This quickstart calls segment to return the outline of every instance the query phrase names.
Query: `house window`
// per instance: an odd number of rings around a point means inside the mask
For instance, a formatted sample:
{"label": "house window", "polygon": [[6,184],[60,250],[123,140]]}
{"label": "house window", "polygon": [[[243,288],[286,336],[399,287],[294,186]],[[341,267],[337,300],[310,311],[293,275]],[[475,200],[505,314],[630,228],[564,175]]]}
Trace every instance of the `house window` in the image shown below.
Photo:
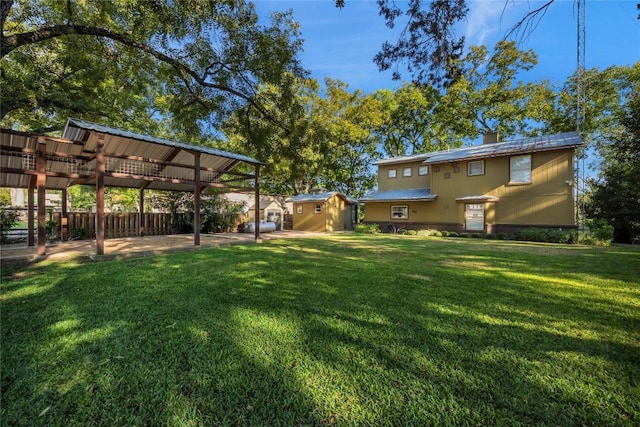
{"label": "house window", "polygon": [[521,156],[515,156],[510,158],[510,183],[514,183],[518,184],[523,183],[531,183],[531,155],[523,155]]}
{"label": "house window", "polygon": [[438,166],[433,166],[433,170],[434,172],[438,172],[440,171],[440,167]]}
{"label": "house window", "polygon": [[315,213],[321,213],[322,211],[322,205],[318,204],[316,205],[315,206]]}
{"label": "house window", "polygon": [[429,171],[429,170],[428,166],[420,166],[419,169],[419,175],[422,176],[428,175]]}
{"label": "house window", "polygon": [[402,206],[392,206],[391,209],[391,218],[394,219],[407,219],[408,217],[408,206],[404,205],[400,205]]}
{"label": "house window", "polygon": [[300,204],[301,205],[297,205],[296,210],[297,214],[302,214],[303,212],[303,206]]}
{"label": "house window", "polygon": [[397,170],[395,169],[389,169],[388,172],[388,178],[396,178],[397,174]]}
{"label": "house window", "polygon": [[468,176],[473,176],[484,175],[484,160],[480,160],[478,161],[472,161],[468,162]]}
{"label": "house window", "polygon": [[410,167],[406,167],[404,168],[403,169],[403,177],[411,177],[412,175],[412,168]]}

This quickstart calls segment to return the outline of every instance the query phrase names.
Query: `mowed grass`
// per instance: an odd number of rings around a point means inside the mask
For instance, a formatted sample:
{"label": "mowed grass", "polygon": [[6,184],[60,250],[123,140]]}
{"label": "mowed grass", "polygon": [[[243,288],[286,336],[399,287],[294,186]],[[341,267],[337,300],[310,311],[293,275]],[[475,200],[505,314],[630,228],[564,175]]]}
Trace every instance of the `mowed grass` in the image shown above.
{"label": "mowed grass", "polygon": [[1,301],[2,393],[0,420],[6,426],[135,425],[199,426],[228,425],[450,426],[478,425],[640,426],[640,250],[632,248],[604,248],[458,239],[343,234],[316,238],[285,240],[145,258],[93,263],[42,263],[21,271],[3,270]]}

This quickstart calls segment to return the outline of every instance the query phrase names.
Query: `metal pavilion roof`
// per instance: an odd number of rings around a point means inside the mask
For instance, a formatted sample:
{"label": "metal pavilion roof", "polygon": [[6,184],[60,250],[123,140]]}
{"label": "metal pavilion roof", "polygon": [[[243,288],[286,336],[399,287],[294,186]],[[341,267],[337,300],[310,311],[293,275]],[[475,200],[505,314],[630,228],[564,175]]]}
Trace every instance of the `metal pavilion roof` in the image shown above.
{"label": "metal pavilion roof", "polygon": [[64,189],[75,184],[95,185],[96,153],[99,135],[104,137],[105,175],[105,186],[178,191],[194,191],[194,155],[200,155],[200,181],[203,187],[209,186],[244,190],[243,181],[254,179],[251,173],[234,172],[235,167],[242,163],[255,167],[264,163],[249,157],[212,148],[196,146],[74,119],[68,119],[62,138],[58,138],[4,129],[0,131],[0,186],[7,187],[27,188],[35,170],[35,159],[39,141],[44,142],[46,154],[46,189]]}
{"label": "metal pavilion roof", "polygon": [[584,140],[575,132],[562,133],[525,138],[499,143],[493,143],[451,150],[428,153],[425,158],[424,164],[433,164],[467,160],[523,154],[535,152],[577,147],[584,144]]}

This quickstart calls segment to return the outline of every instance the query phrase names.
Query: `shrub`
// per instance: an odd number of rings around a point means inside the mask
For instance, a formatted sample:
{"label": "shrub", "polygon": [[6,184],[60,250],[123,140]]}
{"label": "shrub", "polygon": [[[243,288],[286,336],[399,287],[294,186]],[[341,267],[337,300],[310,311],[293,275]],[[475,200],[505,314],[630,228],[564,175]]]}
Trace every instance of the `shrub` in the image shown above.
{"label": "shrub", "polygon": [[0,240],[2,243],[6,243],[8,239],[8,234],[11,229],[16,223],[18,221],[19,215],[17,208],[9,206],[2,204],[0,207]]}
{"label": "shrub", "polygon": [[477,233],[472,233],[471,236],[473,238],[481,238],[482,236],[482,234],[480,233],[475,232]]}
{"label": "shrub", "polygon": [[408,229],[410,230],[406,230],[402,233],[405,235],[415,236],[417,235],[417,231],[412,229]]}
{"label": "shrub", "polygon": [[357,224],[355,228],[356,233],[371,234],[376,234],[381,232],[379,227],[378,224],[373,223],[375,224]]}
{"label": "shrub", "polygon": [[446,230],[445,230],[441,231],[442,238],[443,237],[448,237],[450,236],[450,232]]}
{"label": "shrub", "polygon": [[608,222],[604,219],[591,219],[586,221],[586,225],[590,231],[583,236],[582,242],[589,245],[606,246],[610,245],[614,236],[614,227],[608,224]]}
{"label": "shrub", "polygon": [[509,240],[509,235],[506,233],[499,233],[497,237],[499,241],[500,240]]}
{"label": "shrub", "polygon": [[72,240],[83,240],[89,238],[89,234],[87,230],[83,227],[75,227],[77,228],[72,228],[69,232],[71,241]]}
{"label": "shrub", "polygon": [[554,243],[576,243],[575,232],[568,230],[539,228],[535,227],[531,227],[516,231],[513,236],[514,240],[523,241]]}
{"label": "shrub", "polygon": [[495,240],[497,238],[496,235],[492,234],[487,234],[483,237],[486,239],[491,240]]}
{"label": "shrub", "polygon": [[458,232],[454,231],[450,231],[449,233],[449,237],[458,237],[461,235]]}

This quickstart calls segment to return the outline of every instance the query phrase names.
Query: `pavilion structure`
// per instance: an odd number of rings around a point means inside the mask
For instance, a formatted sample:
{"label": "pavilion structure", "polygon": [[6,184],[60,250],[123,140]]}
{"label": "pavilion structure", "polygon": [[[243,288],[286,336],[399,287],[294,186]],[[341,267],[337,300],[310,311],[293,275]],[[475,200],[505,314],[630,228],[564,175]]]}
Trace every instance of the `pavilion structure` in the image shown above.
{"label": "pavilion structure", "polygon": [[[62,190],[62,227],[64,240],[67,214],[67,189],[74,185],[90,185],[96,188],[96,255],[104,255],[105,208],[104,197],[104,187],[134,188],[139,190],[139,205],[144,206],[144,190],[185,191],[194,192],[194,246],[200,246],[200,214],[201,194],[205,188],[213,187],[223,192],[253,192],[255,196],[256,219],[259,215],[260,166],[264,163],[249,157],[206,147],[192,145],[69,118],[60,138],[5,129],[0,129],[0,187],[21,188],[28,189],[28,245],[34,247],[37,235],[36,255],[46,254],[46,229],[45,190]],[[144,215],[140,215],[140,235],[144,235]],[[255,227],[255,241],[260,242],[259,227]],[[37,231],[34,226],[34,220],[37,215]]]}

